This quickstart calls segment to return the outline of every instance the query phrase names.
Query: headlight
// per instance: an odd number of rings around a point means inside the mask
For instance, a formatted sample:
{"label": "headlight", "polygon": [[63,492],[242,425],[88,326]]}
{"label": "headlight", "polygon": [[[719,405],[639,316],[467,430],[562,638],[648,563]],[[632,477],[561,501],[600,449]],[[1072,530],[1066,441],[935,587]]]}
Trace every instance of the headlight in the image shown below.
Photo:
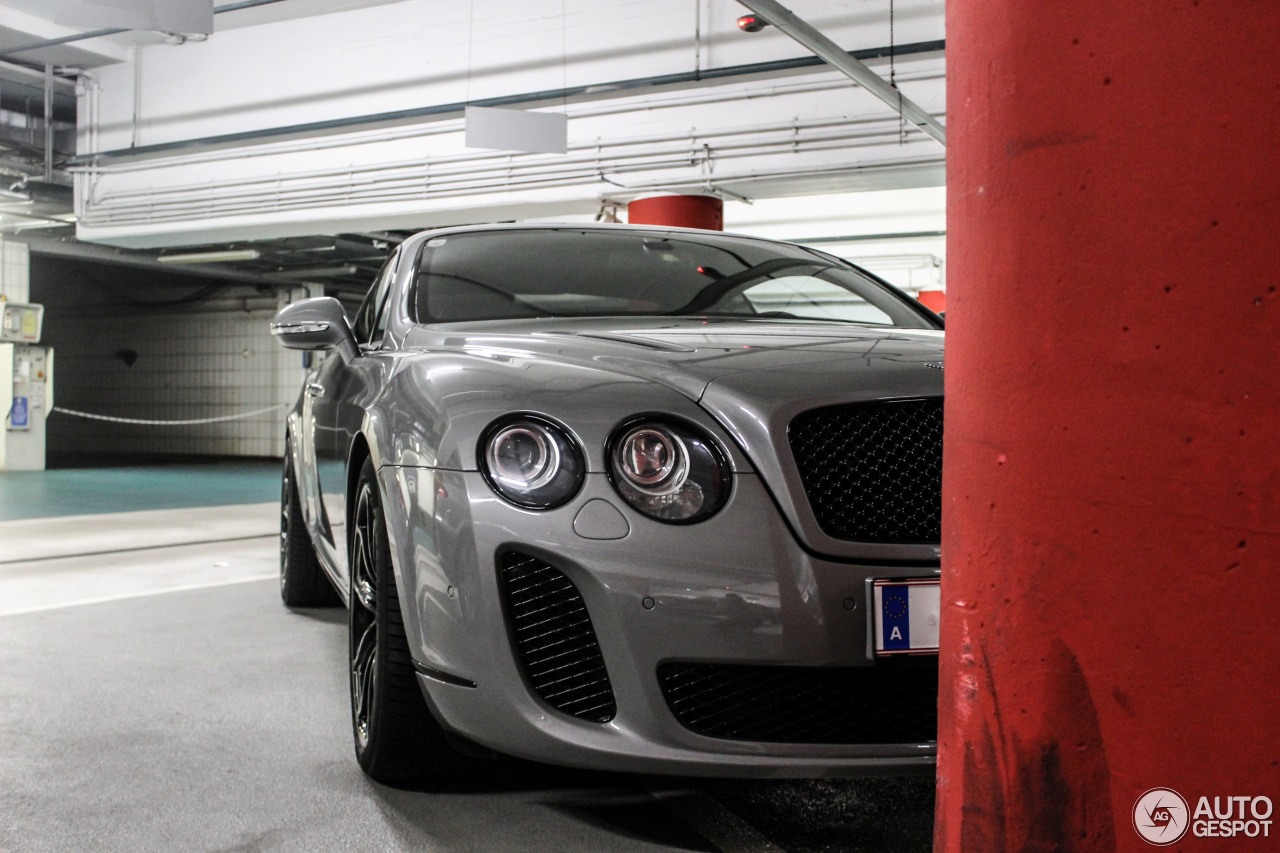
{"label": "headlight", "polygon": [[563,505],[577,493],[583,481],[585,466],[580,450],[564,429],[550,421],[533,415],[517,415],[497,421],[486,430],[478,449],[482,472],[493,489],[503,498],[519,506],[532,509],[549,509]]}
{"label": "headlight", "polygon": [[619,495],[637,510],[654,519],[670,523],[692,523],[706,519],[718,512],[728,498],[731,484],[731,475],[726,457],[714,440],[695,427],[670,418],[644,417],[626,422],[616,429],[610,439],[608,451],[610,479]]}

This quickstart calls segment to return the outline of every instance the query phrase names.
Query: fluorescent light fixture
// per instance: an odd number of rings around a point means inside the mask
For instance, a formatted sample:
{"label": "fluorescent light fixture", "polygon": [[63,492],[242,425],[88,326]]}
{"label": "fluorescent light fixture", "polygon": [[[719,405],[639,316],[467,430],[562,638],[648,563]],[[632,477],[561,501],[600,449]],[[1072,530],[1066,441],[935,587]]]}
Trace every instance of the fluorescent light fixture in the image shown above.
{"label": "fluorescent light fixture", "polygon": [[157,256],[156,261],[165,264],[197,264],[254,260],[260,258],[260,254],[257,250],[249,249],[233,250],[202,252],[182,254],[162,255]]}

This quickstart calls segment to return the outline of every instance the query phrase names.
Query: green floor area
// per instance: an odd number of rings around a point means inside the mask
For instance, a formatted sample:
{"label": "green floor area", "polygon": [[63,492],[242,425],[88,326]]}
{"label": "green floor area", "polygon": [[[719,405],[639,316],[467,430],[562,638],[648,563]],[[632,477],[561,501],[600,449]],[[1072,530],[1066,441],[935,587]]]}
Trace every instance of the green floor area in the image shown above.
{"label": "green floor area", "polygon": [[11,520],[76,515],[270,502],[280,500],[280,462],[268,460],[251,460],[121,467],[65,468],[34,472],[0,472],[0,520]]}

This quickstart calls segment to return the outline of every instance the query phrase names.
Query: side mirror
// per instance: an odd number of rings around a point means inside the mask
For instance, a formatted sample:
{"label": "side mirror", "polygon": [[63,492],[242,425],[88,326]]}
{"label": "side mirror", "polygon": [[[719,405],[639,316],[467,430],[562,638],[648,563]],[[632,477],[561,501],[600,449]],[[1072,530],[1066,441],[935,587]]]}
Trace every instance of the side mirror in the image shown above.
{"label": "side mirror", "polygon": [[359,349],[341,304],[334,297],[314,297],[290,304],[279,311],[272,322],[270,331],[285,348],[311,351],[336,349],[345,362],[349,362],[359,355]]}

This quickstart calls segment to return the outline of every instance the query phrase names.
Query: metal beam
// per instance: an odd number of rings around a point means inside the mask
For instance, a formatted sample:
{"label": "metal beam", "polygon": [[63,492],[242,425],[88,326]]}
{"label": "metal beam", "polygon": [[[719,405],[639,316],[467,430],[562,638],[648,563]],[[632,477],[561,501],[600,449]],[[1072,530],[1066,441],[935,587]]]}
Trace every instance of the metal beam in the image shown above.
{"label": "metal beam", "polygon": [[53,107],[54,85],[53,66],[47,62],[44,67],[44,97],[43,101],[44,143],[44,179],[48,184],[53,181],[54,130],[53,119]]}
{"label": "metal beam", "polygon": [[761,16],[769,23],[853,80],[889,106],[906,120],[945,146],[946,135],[944,126],[860,61],[853,57],[829,38],[774,0],[738,0],[739,3]]}
{"label": "metal beam", "polygon": [[129,32],[128,29],[113,28],[87,31],[57,38],[43,39],[39,41],[18,45],[4,50],[3,57],[7,58],[18,54],[65,44]]}
{"label": "metal beam", "polygon": [[[47,39],[6,48],[0,58],[8,58],[18,54],[74,42],[106,37],[134,31],[128,28],[109,28],[81,32],[66,36]],[[213,9],[214,15],[278,3],[284,0],[242,0]]]}
{"label": "metal beam", "polygon": [[291,283],[271,279],[261,274],[241,272],[211,264],[186,266],[179,268],[158,263],[152,253],[134,252],[96,244],[82,243],[69,238],[50,237],[31,231],[25,231],[6,235],[6,239],[27,243],[31,253],[98,263],[156,270],[172,275],[195,276],[217,279],[227,282],[270,286],[276,289]]}

